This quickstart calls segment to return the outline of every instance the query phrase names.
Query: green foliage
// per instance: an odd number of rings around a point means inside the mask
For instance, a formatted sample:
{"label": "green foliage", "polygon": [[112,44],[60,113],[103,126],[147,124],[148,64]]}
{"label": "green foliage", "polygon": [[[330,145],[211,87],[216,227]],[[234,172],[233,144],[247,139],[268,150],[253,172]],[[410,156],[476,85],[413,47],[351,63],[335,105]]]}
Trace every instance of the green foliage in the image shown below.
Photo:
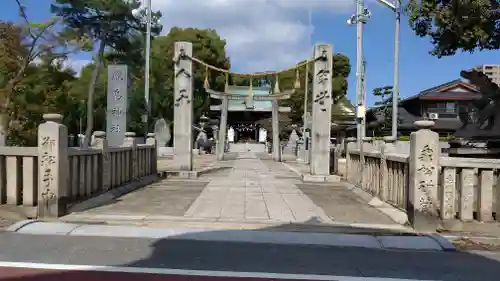
{"label": "green foliage", "polygon": [[58,30],[56,24],[59,22],[55,19],[50,19],[46,21],[38,23],[31,23],[26,16],[24,7],[20,6],[20,12],[24,19],[24,24],[15,24],[3,21],[0,21],[0,112],[4,112],[9,106],[11,95],[20,82],[24,77],[25,73],[32,63],[37,60],[49,63],[62,59],[66,59],[67,55],[81,49],[86,46],[86,42],[77,38],[71,33]]}
{"label": "green foliage", "polygon": [[375,104],[378,107],[374,109],[375,113],[382,116],[384,121],[377,127],[377,131],[382,132],[380,131],[385,131],[389,130],[392,126],[392,118],[393,90],[393,86],[385,86],[373,89],[372,95],[379,98],[381,100],[376,101]]}
{"label": "green foliage", "polygon": [[[174,54],[174,43],[180,41],[192,42],[193,46],[193,56],[211,65],[224,69],[230,69],[230,60],[226,54],[226,42],[219,36],[215,30],[209,29],[183,28],[173,27],[166,36],[157,37],[153,43],[152,48],[151,81],[151,104],[152,116],[156,118],[164,118],[168,120],[173,120],[173,98],[174,64],[173,60]],[[193,97],[194,119],[196,120],[204,113],[209,112],[210,98],[204,89],[204,82],[206,70],[203,66],[193,63],[194,85]],[[225,80],[225,75],[217,72],[209,71],[208,75],[210,88],[221,91],[224,90]]]}
{"label": "green foliage", "polygon": [[[88,85],[87,102],[87,118],[86,135],[91,135],[93,130],[94,118],[94,109],[95,89],[98,78],[100,76],[101,64],[106,47],[110,47],[113,51],[115,57],[124,57],[129,54],[135,59],[140,58],[137,51],[138,41],[133,39],[145,33],[147,24],[145,11],[136,15],[134,11],[140,7],[141,3],[139,0],[56,0],[56,4],[51,5],[51,9],[54,14],[61,18],[66,27],[66,29],[76,33],[83,37],[87,37],[100,43],[95,60],[95,67]],[[161,31],[162,26],[158,24],[152,25],[151,35],[157,35]],[[161,16],[161,13],[157,12],[152,14],[152,22],[156,23]],[[87,138],[87,145],[90,144],[90,138]]]}
{"label": "green foliage", "polygon": [[[344,108],[352,108],[352,105],[346,97],[347,93],[348,83],[347,79],[350,73],[351,69],[349,58],[342,54],[338,53],[333,56],[332,90],[332,96],[334,100],[332,107],[332,116],[333,120],[342,118],[345,114]],[[292,110],[289,116],[292,123],[298,124],[302,122],[304,106],[306,70],[305,66],[299,69],[300,88],[295,90],[295,94],[292,94],[291,98],[282,102],[283,106],[290,106]],[[296,80],[296,72],[292,70],[285,72],[279,76],[279,84],[281,89],[292,89]],[[312,65],[310,65],[307,77],[309,79],[308,84],[308,110],[310,111],[312,107],[312,94],[313,74]]]}
{"label": "green foliage", "polygon": [[71,121],[77,117],[79,105],[79,101],[69,94],[70,90],[71,84],[75,79],[71,70],[64,70],[61,63],[55,64],[41,63],[43,64],[30,66],[26,71],[24,77],[19,83],[15,90],[14,94],[9,105],[9,112],[11,125],[8,132],[8,142],[11,145],[18,145],[35,146],[37,142],[37,127],[42,121],[42,114],[56,112],[61,114],[65,117],[63,121],[68,127],[70,131],[75,130],[75,125]]}
{"label": "green foliage", "polygon": [[409,18],[410,25],[417,35],[421,37],[430,37],[434,48],[431,53],[438,57],[454,55],[459,50],[472,52],[477,49],[481,50],[486,49],[498,49],[500,46],[500,15],[499,11],[500,5],[499,1],[495,0],[410,0],[406,8]]}
{"label": "green foliage", "polygon": [[474,106],[477,113],[475,120],[471,120],[470,109],[466,105],[462,104],[459,109],[459,117],[465,128],[471,121],[484,129],[491,129],[495,124],[495,116],[500,104],[500,89],[499,85],[492,81],[492,79],[479,70],[472,70],[470,71],[461,71],[460,75],[467,80],[478,89],[481,95],[481,98],[472,102],[473,107]]}
{"label": "green foliage", "polygon": [[[142,34],[146,31],[145,13],[135,16],[133,10],[139,8],[141,4],[141,0],[56,0],[55,4],[51,5],[51,9],[54,14],[62,18],[65,25],[68,29],[79,32],[81,36],[87,36],[95,40],[104,40],[106,45],[119,52],[126,52],[130,50],[132,45],[130,38],[138,32]],[[152,25],[152,35],[158,34],[162,27],[159,25]],[[161,16],[160,12],[152,13],[152,22],[156,22]]]}

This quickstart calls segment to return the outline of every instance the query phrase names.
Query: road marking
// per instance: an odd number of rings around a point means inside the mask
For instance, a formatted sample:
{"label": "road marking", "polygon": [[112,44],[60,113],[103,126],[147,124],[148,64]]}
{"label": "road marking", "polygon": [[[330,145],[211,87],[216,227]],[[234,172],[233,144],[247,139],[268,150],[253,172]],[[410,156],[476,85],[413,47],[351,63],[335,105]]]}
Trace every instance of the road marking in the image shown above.
{"label": "road marking", "polygon": [[40,263],[16,262],[0,262],[0,267],[11,268],[25,268],[30,269],[53,270],[76,271],[112,272],[121,273],[140,273],[147,274],[170,275],[192,276],[213,277],[251,278],[272,279],[303,280],[318,280],[341,281],[438,281],[436,280],[408,279],[403,279],[376,277],[362,277],[344,276],[322,275],[294,274],[265,273],[259,272],[245,272],[223,271],[189,270],[180,269],[158,268],[130,267],[107,266],[93,265],[50,264]]}

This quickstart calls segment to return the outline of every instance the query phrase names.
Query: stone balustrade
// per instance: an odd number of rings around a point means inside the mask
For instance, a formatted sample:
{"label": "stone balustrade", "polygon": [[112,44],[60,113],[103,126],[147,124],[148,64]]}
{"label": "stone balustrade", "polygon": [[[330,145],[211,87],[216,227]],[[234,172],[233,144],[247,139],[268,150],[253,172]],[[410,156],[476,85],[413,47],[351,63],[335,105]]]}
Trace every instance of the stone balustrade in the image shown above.
{"label": "stone balustrade", "polygon": [[348,168],[346,177],[348,181],[360,187],[364,190],[397,207],[402,209],[406,209],[406,204],[407,192],[404,188],[407,186],[409,174],[408,165],[408,155],[385,151],[384,149],[376,150],[377,148],[364,144],[366,150],[363,152],[365,161],[363,171],[361,165],[360,151],[356,148],[349,148],[347,155],[347,164]]}
{"label": "stone balustrade", "polygon": [[479,221],[484,222],[500,221],[500,211],[500,200],[496,200],[498,182],[500,167],[500,160],[452,157],[442,156],[437,133],[430,130],[432,121],[416,121],[423,127],[418,131],[412,134],[409,153],[398,153],[393,140],[387,139],[384,145],[374,145],[370,142],[363,143],[363,149],[358,149],[356,142],[347,143],[346,162],[346,180],[374,196],[406,212],[409,220],[417,231],[434,231],[448,222],[458,221],[462,223]]}
{"label": "stone balustrade", "polygon": [[148,176],[157,174],[156,153],[156,141],[153,134],[149,134],[145,144],[136,144],[135,133],[125,133],[126,138],[123,145],[119,147],[109,147],[106,139],[105,132],[98,131],[93,134],[95,138],[91,147],[87,149],[67,146],[67,128],[60,122],[63,116],[56,114],[45,114],[44,118],[46,122],[39,126],[38,135],[38,147],[0,147],[0,206],[5,205],[15,206],[26,209],[24,213],[39,217],[58,217],[64,215],[69,206],[101,194],[110,190],[141,179]]}

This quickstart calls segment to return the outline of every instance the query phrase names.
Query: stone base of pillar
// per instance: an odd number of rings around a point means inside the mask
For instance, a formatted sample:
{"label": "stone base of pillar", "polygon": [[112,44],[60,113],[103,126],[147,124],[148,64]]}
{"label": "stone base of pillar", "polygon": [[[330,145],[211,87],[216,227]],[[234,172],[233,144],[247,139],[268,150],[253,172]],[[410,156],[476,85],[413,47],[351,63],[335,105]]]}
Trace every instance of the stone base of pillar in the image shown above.
{"label": "stone base of pillar", "polygon": [[310,155],[311,151],[309,150],[305,150],[304,157],[304,162],[305,164],[309,164],[310,162]]}
{"label": "stone base of pillar", "polygon": [[164,156],[169,156],[174,154],[174,148],[172,147],[158,147],[157,152],[157,153],[159,157]]}
{"label": "stone base of pillar", "polygon": [[412,210],[411,206],[408,211],[408,220],[415,231],[419,233],[435,233],[437,228],[438,230],[440,225],[440,221],[437,215],[433,215],[428,213]]}
{"label": "stone base of pillar", "polygon": [[341,181],[341,177],[336,175],[329,175],[325,176],[323,175],[319,175],[303,174],[302,177],[302,181],[305,182],[316,182],[314,183],[321,182],[332,183],[336,183]]}

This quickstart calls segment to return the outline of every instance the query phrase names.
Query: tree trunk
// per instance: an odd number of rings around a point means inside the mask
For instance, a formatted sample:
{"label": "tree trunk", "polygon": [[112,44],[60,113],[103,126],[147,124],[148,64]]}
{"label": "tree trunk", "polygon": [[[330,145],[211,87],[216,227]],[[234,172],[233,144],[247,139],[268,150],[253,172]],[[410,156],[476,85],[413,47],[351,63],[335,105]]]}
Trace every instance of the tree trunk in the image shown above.
{"label": "tree trunk", "polygon": [[6,142],[7,138],[9,117],[7,113],[0,113],[0,147],[6,146]]}
{"label": "tree trunk", "polygon": [[92,132],[93,130],[94,101],[95,89],[100,72],[101,63],[105,47],[105,41],[103,38],[100,43],[98,52],[95,63],[95,67],[93,71],[92,76],[91,82],[89,86],[88,92],[87,111],[87,121],[85,135],[84,147],[87,148],[90,146]]}

